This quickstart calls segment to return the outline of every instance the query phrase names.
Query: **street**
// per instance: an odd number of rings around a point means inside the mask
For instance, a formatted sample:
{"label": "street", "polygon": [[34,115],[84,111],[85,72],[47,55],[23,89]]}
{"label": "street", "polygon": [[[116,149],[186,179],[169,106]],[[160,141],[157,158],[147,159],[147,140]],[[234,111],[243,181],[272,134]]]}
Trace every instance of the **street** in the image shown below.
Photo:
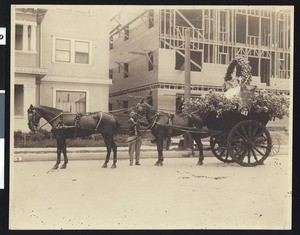
{"label": "street", "polygon": [[254,167],[242,167],[236,164],[226,164],[213,157],[206,157],[203,166],[196,166],[197,158],[166,158],[163,167],[156,167],[154,158],[141,159],[141,166],[129,166],[129,161],[124,159],[119,160],[116,169],[102,169],[103,160],[76,160],[70,161],[67,169],[51,171],[54,161],[35,161],[13,162],[14,178],[11,185],[10,229],[289,229],[291,212],[291,155],[282,155],[267,158],[265,165]]}

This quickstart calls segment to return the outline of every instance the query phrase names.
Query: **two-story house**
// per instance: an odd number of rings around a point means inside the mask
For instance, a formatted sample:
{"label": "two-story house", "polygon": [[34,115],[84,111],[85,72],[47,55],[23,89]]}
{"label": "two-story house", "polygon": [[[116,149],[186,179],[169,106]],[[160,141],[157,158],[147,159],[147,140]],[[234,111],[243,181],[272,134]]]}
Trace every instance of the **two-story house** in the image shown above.
{"label": "two-story house", "polygon": [[57,108],[67,112],[75,112],[108,111],[109,86],[112,82],[109,78],[109,42],[108,38],[109,32],[109,13],[106,8],[94,6],[42,6],[12,6],[12,34],[12,52],[14,56],[12,56],[12,82],[13,86],[12,93],[14,100],[13,106],[14,120],[14,130],[28,131],[27,122],[27,110],[30,104],[39,104]]}

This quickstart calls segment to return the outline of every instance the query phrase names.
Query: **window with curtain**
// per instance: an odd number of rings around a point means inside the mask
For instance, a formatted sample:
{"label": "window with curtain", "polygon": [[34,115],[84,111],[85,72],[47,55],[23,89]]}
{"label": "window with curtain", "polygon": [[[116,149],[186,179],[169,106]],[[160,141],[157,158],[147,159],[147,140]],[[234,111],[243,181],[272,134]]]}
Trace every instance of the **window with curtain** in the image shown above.
{"label": "window with curtain", "polygon": [[90,64],[91,53],[90,50],[90,42],[82,40],[69,39],[59,38],[55,38],[55,55],[54,62],[76,63],[77,64]]}
{"label": "window with curtain", "polygon": [[85,113],[86,111],[86,92],[80,91],[56,91],[56,108],[60,109],[66,112],[77,113]]}
{"label": "window with curtain", "polygon": [[55,61],[60,62],[71,62],[71,41],[69,40],[60,39],[56,39],[56,48],[55,57]]}

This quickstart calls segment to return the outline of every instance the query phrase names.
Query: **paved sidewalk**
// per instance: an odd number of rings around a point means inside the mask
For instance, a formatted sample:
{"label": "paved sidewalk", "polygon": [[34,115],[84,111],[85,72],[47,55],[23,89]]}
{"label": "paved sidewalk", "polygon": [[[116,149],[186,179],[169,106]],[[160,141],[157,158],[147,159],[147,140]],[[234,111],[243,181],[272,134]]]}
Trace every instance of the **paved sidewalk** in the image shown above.
{"label": "paved sidewalk", "polygon": [[[54,161],[56,158],[56,148],[19,148],[14,150],[14,161]],[[106,153],[106,147],[69,147],[68,150],[68,158],[71,160],[104,160]],[[174,158],[191,157],[191,150],[179,150],[175,147],[171,147],[171,150],[167,151],[164,151],[164,158]],[[144,145],[141,149],[141,159],[157,158],[157,153],[156,146],[150,146]],[[128,159],[128,147],[118,147],[118,159]],[[289,153],[289,145],[281,145],[280,150],[278,154],[285,155]],[[211,151],[207,149],[207,145],[205,145],[204,152],[204,158],[209,157],[214,157]],[[198,157],[198,151],[196,151],[196,157]],[[111,161],[113,156],[113,153],[111,153]]]}

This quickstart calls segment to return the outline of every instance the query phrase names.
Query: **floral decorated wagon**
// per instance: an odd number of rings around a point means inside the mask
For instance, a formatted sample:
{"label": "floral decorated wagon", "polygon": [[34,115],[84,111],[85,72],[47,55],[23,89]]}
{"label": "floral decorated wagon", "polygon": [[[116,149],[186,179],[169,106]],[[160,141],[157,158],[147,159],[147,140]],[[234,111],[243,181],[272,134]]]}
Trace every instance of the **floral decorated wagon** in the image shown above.
{"label": "floral decorated wagon", "polygon": [[[270,155],[272,148],[272,140],[269,132],[266,127],[268,121],[273,120],[277,118],[281,119],[288,115],[289,103],[289,99],[284,95],[263,90],[256,92],[256,87],[251,85],[251,68],[247,60],[242,57],[237,57],[229,64],[224,80],[223,88],[224,94],[212,92],[204,96],[187,100],[184,105],[188,112],[200,114],[211,134],[210,144],[213,154],[220,160],[227,163],[235,162],[243,166],[254,166],[262,164],[266,158]],[[232,74],[236,75],[234,78]]]}

